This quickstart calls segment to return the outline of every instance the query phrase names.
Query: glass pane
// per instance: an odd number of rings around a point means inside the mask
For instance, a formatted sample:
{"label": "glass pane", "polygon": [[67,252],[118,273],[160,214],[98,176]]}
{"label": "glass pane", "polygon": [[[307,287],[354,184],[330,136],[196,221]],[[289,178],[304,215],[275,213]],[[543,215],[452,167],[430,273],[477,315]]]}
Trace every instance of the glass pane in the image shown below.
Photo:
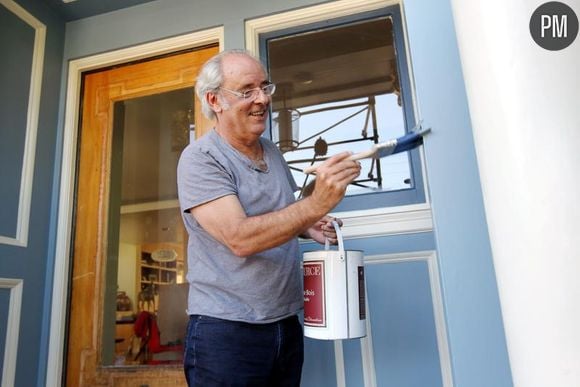
{"label": "glass pane", "polygon": [[[300,172],[308,165],[345,150],[356,152],[368,150],[373,144],[390,140],[405,134],[405,126],[391,17],[382,17],[369,20],[293,34],[268,40],[267,45],[269,69],[272,80],[277,86],[272,105],[272,137],[283,152],[298,184],[305,187],[312,178]],[[411,188],[411,171],[408,153],[401,153],[377,160],[368,159],[360,161],[363,169],[360,177],[348,188],[347,195],[396,190]]]}
{"label": "glass pane", "polygon": [[[182,339],[187,321],[186,308],[187,285],[185,279],[187,238],[182,222],[177,198],[176,167],[180,153],[193,137],[194,89],[188,88],[115,103],[111,172],[108,251],[106,282],[107,292],[104,316],[103,349],[103,364],[120,366],[129,365],[181,364],[182,350]],[[160,340],[154,338],[158,333]]]}

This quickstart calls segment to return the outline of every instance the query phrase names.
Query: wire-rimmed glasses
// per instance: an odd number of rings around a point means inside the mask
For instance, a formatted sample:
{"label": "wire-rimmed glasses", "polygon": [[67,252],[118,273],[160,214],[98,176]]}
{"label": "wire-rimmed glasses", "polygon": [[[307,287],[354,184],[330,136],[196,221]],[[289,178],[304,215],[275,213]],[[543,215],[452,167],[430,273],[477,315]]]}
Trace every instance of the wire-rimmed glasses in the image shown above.
{"label": "wire-rimmed glasses", "polygon": [[260,92],[262,92],[265,96],[269,97],[274,94],[277,86],[273,83],[269,83],[265,85],[260,87],[259,87],[243,91],[238,91],[232,90],[222,87],[218,88],[228,92],[236,96],[241,99],[249,101],[253,101],[258,98]]}

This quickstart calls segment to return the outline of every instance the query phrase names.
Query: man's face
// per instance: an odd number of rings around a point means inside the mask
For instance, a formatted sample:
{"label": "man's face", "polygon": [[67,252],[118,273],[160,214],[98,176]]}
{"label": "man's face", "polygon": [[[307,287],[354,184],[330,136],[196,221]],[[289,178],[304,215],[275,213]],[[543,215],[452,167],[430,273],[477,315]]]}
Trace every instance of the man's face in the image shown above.
{"label": "man's face", "polygon": [[218,100],[222,109],[217,115],[220,127],[233,132],[237,137],[242,138],[254,139],[262,134],[265,129],[271,97],[259,92],[256,98],[243,99],[224,89],[241,92],[262,87],[269,83],[260,64],[254,59],[244,55],[233,54],[224,57],[222,62],[223,76],[223,89],[219,90]]}

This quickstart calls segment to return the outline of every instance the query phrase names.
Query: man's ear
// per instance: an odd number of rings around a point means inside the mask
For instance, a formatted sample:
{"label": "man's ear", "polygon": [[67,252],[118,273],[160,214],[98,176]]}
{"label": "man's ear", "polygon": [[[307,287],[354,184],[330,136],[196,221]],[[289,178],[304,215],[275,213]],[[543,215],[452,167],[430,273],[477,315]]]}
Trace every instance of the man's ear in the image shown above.
{"label": "man's ear", "polygon": [[217,94],[212,92],[208,92],[205,96],[207,102],[211,109],[216,113],[220,113],[223,109],[220,102]]}

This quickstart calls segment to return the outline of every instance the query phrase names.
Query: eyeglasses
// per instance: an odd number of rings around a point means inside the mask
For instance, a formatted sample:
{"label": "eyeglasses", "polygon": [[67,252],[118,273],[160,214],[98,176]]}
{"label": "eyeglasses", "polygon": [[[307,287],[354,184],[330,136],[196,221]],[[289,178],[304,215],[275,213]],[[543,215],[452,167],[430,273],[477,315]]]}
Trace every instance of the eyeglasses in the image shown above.
{"label": "eyeglasses", "polygon": [[266,96],[270,97],[269,96],[273,95],[276,89],[276,85],[272,83],[267,84],[267,85],[247,90],[242,92],[236,91],[221,87],[219,89],[226,91],[236,96],[241,99],[249,101],[253,101],[258,98],[260,91]]}

